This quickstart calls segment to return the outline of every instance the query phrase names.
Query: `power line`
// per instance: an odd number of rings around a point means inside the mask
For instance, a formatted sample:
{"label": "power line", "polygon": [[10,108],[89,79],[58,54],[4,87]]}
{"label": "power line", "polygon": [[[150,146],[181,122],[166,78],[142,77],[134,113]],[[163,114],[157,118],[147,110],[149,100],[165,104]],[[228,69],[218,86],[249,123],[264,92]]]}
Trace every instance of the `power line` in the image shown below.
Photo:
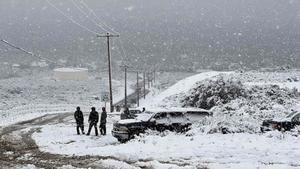
{"label": "power line", "polygon": [[[116,31],[111,27],[107,25],[109,24],[105,24],[105,22],[100,19],[96,14],[93,9],[90,8],[84,1],[80,1],[87,10],[92,14],[93,14],[96,19],[101,24],[99,24],[94,20],[90,19],[88,13],[84,12],[75,2],[74,0],[71,0],[72,2],[79,11],[83,14],[91,21],[100,28],[104,30],[104,31],[111,32],[118,34],[120,33]],[[127,61],[127,56],[125,51],[123,45],[122,41],[119,38],[118,40],[120,44],[120,49],[121,49],[120,53],[123,61],[121,62]],[[109,30],[105,29],[104,27],[105,25]],[[110,29],[112,31],[109,31]],[[102,26],[103,24],[104,26]]]}
{"label": "power line", "polygon": [[5,40],[1,39],[0,41],[6,44],[11,47],[23,52],[27,54],[40,59],[45,60],[51,63],[53,63],[58,65],[63,66],[63,65],[47,58],[43,57],[40,56],[26,50],[11,43]]}
{"label": "power line", "polygon": [[85,26],[82,25],[76,21],[71,17],[67,15],[61,10],[58,8],[52,3],[48,0],[46,0],[47,3],[54,8],[65,17],[71,21],[71,22],[80,27],[93,34],[98,34],[98,33],[90,29]]}
{"label": "power line", "polygon": [[[116,34],[120,34],[119,32],[114,30],[114,28],[113,28],[107,24],[97,16],[97,15],[94,11],[94,10],[89,7],[88,4],[87,4],[83,1],[81,0],[80,3],[81,3],[85,6],[87,10],[89,10],[91,14],[93,14],[95,18],[96,18],[99,23],[105,26],[110,30]],[[119,39],[118,40],[120,44],[121,52],[121,56],[123,52],[124,57],[123,55],[122,57],[124,61],[125,60],[126,63],[128,61],[128,57],[126,51],[125,51],[123,42],[121,38]],[[133,44],[134,48],[134,49],[138,56],[138,52],[133,43],[129,40],[128,41]]]}
{"label": "power line", "polygon": [[[128,58],[127,57],[127,56],[123,47],[122,41],[119,39],[118,40],[119,42],[121,47],[121,51],[122,51],[124,56],[123,59],[124,61],[125,59],[125,63],[126,62]],[[122,54],[121,53],[121,55],[122,55]]]}
{"label": "power line", "polygon": [[103,26],[99,24],[94,20],[88,17],[90,16],[78,6],[74,0],[71,0],[71,1],[76,8],[84,15],[85,15],[85,17],[97,26],[106,32],[110,32],[108,30],[103,27]]}
{"label": "power line", "polygon": [[80,3],[82,3],[85,7],[88,11],[89,10],[90,13],[94,15],[94,16],[98,21],[100,23],[105,26],[113,32],[111,33],[119,34],[120,34],[120,33],[116,31],[110,26],[103,21],[101,23],[101,20],[94,11],[94,10],[89,7],[85,2],[81,0]]}

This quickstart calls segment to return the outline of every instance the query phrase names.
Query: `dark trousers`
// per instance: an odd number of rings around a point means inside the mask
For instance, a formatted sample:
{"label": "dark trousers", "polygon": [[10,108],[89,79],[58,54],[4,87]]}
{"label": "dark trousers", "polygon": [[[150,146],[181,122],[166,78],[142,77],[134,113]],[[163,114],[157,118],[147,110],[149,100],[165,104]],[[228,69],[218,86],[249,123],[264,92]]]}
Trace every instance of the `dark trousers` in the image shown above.
{"label": "dark trousers", "polygon": [[93,126],[95,129],[95,135],[98,136],[98,134],[97,123],[90,123],[87,135],[90,135],[90,133]]}
{"label": "dark trousers", "polygon": [[77,123],[77,128],[76,126],[78,136],[80,134],[80,130],[81,128],[82,134],[85,134],[84,131],[84,125],[80,123]]}
{"label": "dark trousers", "polygon": [[106,124],[100,124],[100,129],[101,135],[106,135]]}

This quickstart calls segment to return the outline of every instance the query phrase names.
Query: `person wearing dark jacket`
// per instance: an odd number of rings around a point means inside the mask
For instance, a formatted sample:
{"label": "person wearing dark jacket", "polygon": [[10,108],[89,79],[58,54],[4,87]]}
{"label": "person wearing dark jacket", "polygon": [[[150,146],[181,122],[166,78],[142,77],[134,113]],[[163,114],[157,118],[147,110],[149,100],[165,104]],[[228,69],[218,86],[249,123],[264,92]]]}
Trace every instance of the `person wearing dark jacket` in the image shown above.
{"label": "person wearing dark jacket", "polygon": [[81,129],[83,135],[84,133],[85,135],[84,128],[84,117],[82,111],[81,112],[80,107],[77,107],[77,109],[74,114],[74,117],[76,121],[77,127],[76,126],[77,130],[77,134],[80,135],[80,130],[78,129]]}
{"label": "person wearing dark jacket", "polygon": [[92,107],[92,111],[90,112],[89,119],[89,129],[87,135],[90,135],[90,133],[93,126],[95,129],[95,135],[98,136],[97,124],[99,120],[99,114],[96,110],[95,107]]}
{"label": "person wearing dark jacket", "polygon": [[100,122],[100,129],[101,135],[106,135],[106,125],[107,119],[106,121],[107,117],[107,113],[105,107],[102,107],[102,110]]}

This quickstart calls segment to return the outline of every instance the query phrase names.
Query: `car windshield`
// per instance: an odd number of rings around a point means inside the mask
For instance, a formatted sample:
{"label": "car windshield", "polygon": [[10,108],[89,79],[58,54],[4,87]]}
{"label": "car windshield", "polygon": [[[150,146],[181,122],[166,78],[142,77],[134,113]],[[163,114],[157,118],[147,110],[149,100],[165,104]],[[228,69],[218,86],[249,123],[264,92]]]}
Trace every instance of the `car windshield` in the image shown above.
{"label": "car windshield", "polygon": [[292,117],[298,112],[294,112],[290,114],[286,117],[288,118]]}

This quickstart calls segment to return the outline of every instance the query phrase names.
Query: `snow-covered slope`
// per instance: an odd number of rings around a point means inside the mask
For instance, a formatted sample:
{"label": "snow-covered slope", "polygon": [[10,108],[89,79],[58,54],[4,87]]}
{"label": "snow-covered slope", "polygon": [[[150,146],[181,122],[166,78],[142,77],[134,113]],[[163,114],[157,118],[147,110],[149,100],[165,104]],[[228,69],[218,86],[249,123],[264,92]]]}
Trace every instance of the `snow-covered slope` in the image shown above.
{"label": "snow-covered slope", "polygon": [[233,72],[219,72],[213,71],[211,72],[207,72],[196,74],[198,75],[191,76],[179,81],[175,84],[170,87],[166,90],[162,92],[157,95],[150,97],[145,100],[142,100],[141,105],[147,107],[166,107],[175,105],[168,99],[168,98],[172,96],[188,92],[197,82],[207,79],[209,79],[221,74],[229,74]]}
{"label": "snow-covered slope", "polygon": [[[143,102],[143,106],[154,107],[170,107],[193,106],[201,106],[204,104],[194,103],[187,100],[195,99],[195,101],[200,102],[204,99],[209,103],[213,102],[213,111],[215,115],[211,120],[208,128],[204,130],[211,132],[219,132],[223,128],[229,128],[233,132],[258,132],[262,121],[268,118],[283,117],[295,109],[294,107],[299,104],[299,95],[296,89],[300,88],[299,82],[300,76],[300,72],[295,70],[288,72],[246,72],[242,73],[238,72],[206,72],[195,75],[182,80],[156,96],[148,98]],[[240,97],[238,93],[224,94],[227,90],[231,90],[230,86],[236,84],[241,87],[241,91],[246,95]],[[226,97],[237,95],[226,102],[222,101],[220,96]],[[198,90],[199,84],[204,89]],[[237,92],[236,89],[232,89],[232,92]],[[206,106],[210,109],[212,106]],[[222,79],[223,80],[215,81],[218,79]],[[207,95],[202,97],[200,98],[201,95]],[[221,83],[219,87],[217,83]],[[203,109],[207,107],[199,107]],[[189,105],[185,102],[190,102]],[[224,88],[221,87],[225,84]],[[196,96],[198,98],[192,98]]]}

